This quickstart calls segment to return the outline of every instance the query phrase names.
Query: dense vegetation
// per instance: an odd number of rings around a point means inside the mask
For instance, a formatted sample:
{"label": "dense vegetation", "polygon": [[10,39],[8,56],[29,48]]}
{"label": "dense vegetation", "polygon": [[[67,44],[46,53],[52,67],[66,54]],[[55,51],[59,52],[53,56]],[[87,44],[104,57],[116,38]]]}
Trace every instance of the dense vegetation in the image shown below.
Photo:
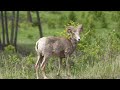
{"label": "dense vegetation", "polygon": [[[118,11],[66,11],[41,11],[40,15],[41,17],[41,22],[43,30],[43,35],[46,36],[66,36],[65,29],[67,25],[72,25],[77,26],[77,25],[82,23],[84,28],[83,32],[80,34],[81,40],[82,41],[78,44],[77,49],[73,54],[71,58],[70,65],[71,63],[71,73],[70,77],[67,77],[64,67],[63,68],[60,76],[56,76],[56,74],[58,66],[58,59],[54,57],[49,60],[48,64],[46,69],[47,75],[50,78],[64,79],[69,78],[73,79],[88,78],[93,78],[91,79],[98,78],[96,79],[103,78],[112,78],[110,79],[116,78],[120,78],[120,12]],[[0,56],[0,78],[10,78],[17,79],[15,78],[21,79],[22,78],[28,79],[32,79],[36,78],[34,64],[35,66],[36,58],[37,60],[35,49],[34,50],[35,43],[39,38],[39,34],[38,27],[36,21],[36,15],[33,11],[32,13],[33,23],[27,22],[26,17],[27,19],[26,12],[22,11],[20,13],[20,18],[18,36],[18,51],[16,54],[14,47],[10,45],[6,47],[4,51],[5,52],[1,51]],[[63,64],[65,67],[65,62],[63,62]],[[40,73],[40,78],[42,78],[42,76]],[[1,33],[1,28],[0,31]]]}

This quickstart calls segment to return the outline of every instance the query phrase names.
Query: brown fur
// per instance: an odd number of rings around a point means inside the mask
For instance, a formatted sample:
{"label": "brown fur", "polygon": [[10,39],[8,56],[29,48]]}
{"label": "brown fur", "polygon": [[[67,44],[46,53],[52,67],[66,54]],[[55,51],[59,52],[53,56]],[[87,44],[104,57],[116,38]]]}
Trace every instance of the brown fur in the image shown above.
{"label": "brown fur", "polygon": [[52,56],[53,55],[63,58],[67,57],[65,56],[67,55],[71,55],[72,53],[75,49],[75,47],[74,49],[71,41],[72,40],[66,39],[68,38],[58,37],[48,37],[46,43],[45,51],[46,55]]}

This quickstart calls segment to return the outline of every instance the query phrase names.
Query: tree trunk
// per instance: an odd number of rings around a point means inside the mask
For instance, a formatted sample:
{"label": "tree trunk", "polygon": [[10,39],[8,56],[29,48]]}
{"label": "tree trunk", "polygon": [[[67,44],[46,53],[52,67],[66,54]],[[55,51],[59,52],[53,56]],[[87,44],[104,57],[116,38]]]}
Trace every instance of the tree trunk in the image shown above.
{"label": "tree trunk", "polygon": [[5,25],[6,33],[6,37],[7,45],[11,44],[9,42],[9,37],[8,30],[8,26],[7,15],[7,11],[5,11]]}
{"label": "tree trunk", "polygon": [[17,45],[16,42],[17,44],[17,39],[18,27],[19,15],[19,11],[17,11],[16,22],[15,35],[14,43],[16,51],[17,51]]}
{"label": "tree trunk", "polygon": [[11,28],[11,37],[10,42],[13,46],[14,42],[13,44],[14,34],[14,25],[15,15],[15,11],[12,11],[12,20],[11,25],[12,23]]}
{"label": "tree trunk", "polygon": [[39,12],[40,11],[36,11],[38,23],[39,30],[40,38],[43,37],[42,28],[40,19]]}
{"label": "tree trunk", "polygon": [[[1,32],[0,34],[0,50],[2,50],[2,46],[1,37]],[[0,14],[0,23],[1,21],[1,12]]]}
{"label": "tree trunk", "polygon": [[5,32],[4,23],[3,11],[1,11],[1,17],[2,29],[2,40],[3,38],[2,42],[3,42],[2,48],[4,51],[4,48],[3,48],[5,45],[5,34],[4,30]]}
{"label": "tree trunk", "polygon": [[29,11],[27,11],[27,18],[28,22],[32,23],[32,19],[31,12]]}
{"label": "tree trunk", "polygon": [[2,48],[1,37],[0,38],[0,50],[2,50]]}

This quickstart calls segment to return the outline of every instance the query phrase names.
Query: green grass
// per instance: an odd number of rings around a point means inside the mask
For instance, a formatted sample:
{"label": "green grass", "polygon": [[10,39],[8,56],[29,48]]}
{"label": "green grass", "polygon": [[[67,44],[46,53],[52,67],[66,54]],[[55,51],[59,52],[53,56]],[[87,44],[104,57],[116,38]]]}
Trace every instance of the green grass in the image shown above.
{"label": "green grass", "polygon": [[[52,79],[119,79],[120,77],[120,56],[118,56],[114,59],[116,60],[111,60],[103,61],[105,60],[97,61],[99,62],[94,61],[94,65],[92,65],[89,63],[88,62],[86,63],[78,58],[79,57],[73,58],[74,64],[75,65],[71,66],[71,73],[69,77],[66,74],[66,69],[63,68],[62,67],[60,76],[58,76],[56,75],[57,69],[57,65],[53,62],[56,62],[56,60],[55,58],[51,58],[48,65],[49,69],[46,70],[47,76]],[[0,60],[3,66],[1,66],[0,71],[0,78],[3,79],[35,79],[36,77],[34,68],[34,64],[36,60],[36,58],[31,56],[24,57],[20,58],[17,57],[17,61],[11,62],[13,61],[11,60],[16,58],[12,56],[8,58],[7,56],[1,55],[0,58],[3,58]],[[40,76],[41,80],[43,78],[40,70]],[[9,61],[8,63],[7,59],[7,57]]]}

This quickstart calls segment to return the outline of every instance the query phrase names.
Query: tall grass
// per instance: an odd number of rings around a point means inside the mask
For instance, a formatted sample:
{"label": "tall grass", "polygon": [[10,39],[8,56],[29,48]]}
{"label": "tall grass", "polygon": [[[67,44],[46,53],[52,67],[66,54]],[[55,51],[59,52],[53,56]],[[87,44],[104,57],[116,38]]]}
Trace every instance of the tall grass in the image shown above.
{"label": "tall grass", "polygon": [[[49,63],[48,64],[46,72],[48,77],[52,79],[119,79],[120,77],[120,55],[115,58],[116,59],[111,59],[106,61],[102,60],[98,61],[92,61],[94,62],[93,66],[89,61],[80,60],[79,57],[73,58],[74,65],[72,66],[71,67],[71,73],[69,77],[67,76],[65,68],[62,68],[60,76],[56,76],[57,68],[54,62],[55,62],[55,59],[50,59]],[[0,77],[2,79],[35,79],[36,77],[35,73],[34,64],[36,60],[36,58],[30,55],[26,57],[22,57],[15,55],[8,55],[1,54],[0,59]],[[41,80],[43,78],[40,70],[40,76]]]}
{"label": "tall grass", "polygon": [[[109,12],[95,11],[97,12],[91,11],[83,11],[77,12],[63,11],[59,12],[55,11],[51,12],[47,11],[48,12],[41,11],[41,18],[43,31],[43,35],[46,36],[66,36],[65,26],[68,24],[77,26],[78,23],[82,23],[84,28],[84,29],[80,36],[82,41],[78,44],[76,52],[71,56],[71,60],[69,62],[71,66],[71,72],[69,77],[67,76],[65,66],[65,60],[64,58],[63,64],[63,68],[62,68],[60,76],[56,75],[58,67],[58,58],[51,57],[47,65],[46,71],[48,78],[59,79],[116,79],[120,78],[120,41],[119,16],[119,12]],[[25,22],[26,14],[27,13],[21,12],[21,17],[19,18],[22,18],[19,24],[18,39],[18,51],[16,54],[13,46],[10,46],[6,47],[4,52],[0,52],[0,78],[5,79],[34,79],[36,78],[34,66],[37,58],[36,53],[34,49],[35,43],[39,38],[39,33],[37,25],[35,24],[36,20],[36,15],[33,11],[32,13],[33,17],[33,24]],[[40,70],[40,78],[43,78]]]}

